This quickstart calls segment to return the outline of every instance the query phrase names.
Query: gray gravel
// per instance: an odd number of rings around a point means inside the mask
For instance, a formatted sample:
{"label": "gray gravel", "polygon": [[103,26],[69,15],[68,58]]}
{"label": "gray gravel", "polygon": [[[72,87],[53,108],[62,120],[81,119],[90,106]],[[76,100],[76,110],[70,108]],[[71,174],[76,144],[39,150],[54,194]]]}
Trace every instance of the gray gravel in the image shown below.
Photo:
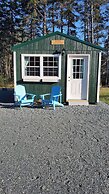
{"label": "gray gravel", "polygon": [[21,109],[3,105],[0,106],[0,194],[109,194],[109,106],[105,104],[101,103],[99,105],[81,106],[67,106],[63,108],[57,108],[54,112],[52,108],[48,109],[26,108]]}

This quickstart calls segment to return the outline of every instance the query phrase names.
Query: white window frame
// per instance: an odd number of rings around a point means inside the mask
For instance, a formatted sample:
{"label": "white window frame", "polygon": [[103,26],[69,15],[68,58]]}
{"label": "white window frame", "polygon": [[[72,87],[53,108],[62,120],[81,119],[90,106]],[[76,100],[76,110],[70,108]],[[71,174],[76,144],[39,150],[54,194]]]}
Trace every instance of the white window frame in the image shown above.
{"label": "white window frame", "polygon": [[[36,82],[41,82],[39,81],[46,82],[58,82],[61,78],[61,55],[45,54],[21,54],[21,59],[22,73],[22,77],[23,81]],[[59,57],[59,61],[58,72],[58,76],[43,76],[43,57],[53,57],[55,56]],[[32,57],[30,56],[36,57],[40,57],[40,76],[26,76],[25,73],[25,64],[24,57]]]}

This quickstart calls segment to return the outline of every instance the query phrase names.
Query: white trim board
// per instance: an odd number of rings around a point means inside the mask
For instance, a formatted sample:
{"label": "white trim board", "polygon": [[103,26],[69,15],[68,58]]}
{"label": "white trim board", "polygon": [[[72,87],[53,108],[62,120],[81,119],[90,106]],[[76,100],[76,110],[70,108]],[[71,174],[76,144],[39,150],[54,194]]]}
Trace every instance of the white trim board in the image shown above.
{"label": "white trim board", "polygon": [[14,70],[14,89],[16,86],[16,52],[14,50],[13,54],[13,58]]}

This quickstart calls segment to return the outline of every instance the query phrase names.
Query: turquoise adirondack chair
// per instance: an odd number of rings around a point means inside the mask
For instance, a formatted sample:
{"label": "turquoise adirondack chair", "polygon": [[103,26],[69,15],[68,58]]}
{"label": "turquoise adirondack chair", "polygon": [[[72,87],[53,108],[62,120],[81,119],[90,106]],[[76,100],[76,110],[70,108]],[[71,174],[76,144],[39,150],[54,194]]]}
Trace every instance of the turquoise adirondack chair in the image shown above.
{"label": "turquoise adirondack chair", "polygon": [[36,97],[36,95],[28,93],[26,93],[25,87],[22,85],[17,85],[15,88],[14,93],[15,101],[15,105],[18,106],[22,107],[23,106],[33,106],[35,97]]}
{"label": "turquoise adirondack chair", "polygon": [[[61,87],[59,86],[53,86],[51,90],[51,93],[40,95],[40,96],[42,100],[42,104],[43,108],[46,106],[53,106],[54,111],[55,109],[55,107],[58,106],[63,106],[61,107],[65,106],[62,104],[62,98]],[[49,99],[45,99],[46,96],[49,96]]]}

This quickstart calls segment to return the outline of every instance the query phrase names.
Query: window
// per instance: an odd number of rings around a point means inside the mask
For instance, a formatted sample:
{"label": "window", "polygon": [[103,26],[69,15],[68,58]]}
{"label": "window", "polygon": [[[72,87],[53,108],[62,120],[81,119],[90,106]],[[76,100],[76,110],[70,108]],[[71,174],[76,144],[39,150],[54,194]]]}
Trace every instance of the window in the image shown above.
{"label": "window", "polygon": [[83,79],[84,63],[84,59],[73,59],[73,79]]}
{"label": "window", "polygon": [[61,56],[59,55],[44,55],[22,54],[22,77],[24,81],[40,81],[53,82],[57,82],[60,78],[61,80]]}

